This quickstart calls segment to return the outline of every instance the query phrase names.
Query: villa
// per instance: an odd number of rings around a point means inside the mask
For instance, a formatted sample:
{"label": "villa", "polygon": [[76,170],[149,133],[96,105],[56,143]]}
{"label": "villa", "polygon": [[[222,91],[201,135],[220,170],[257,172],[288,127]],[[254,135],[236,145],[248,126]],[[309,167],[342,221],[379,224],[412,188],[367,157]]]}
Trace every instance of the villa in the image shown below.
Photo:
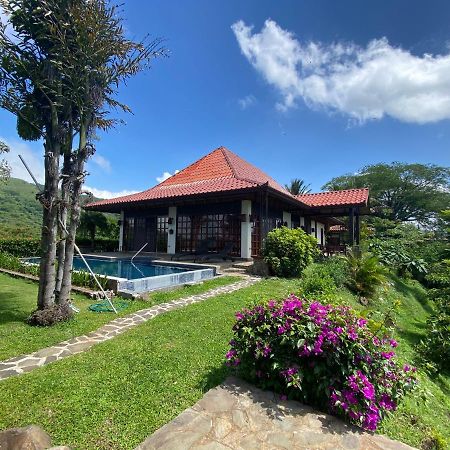
{"label": "villa", "polygon": [[175,253],[194,252],[201,242],[209,241],[209,251],[220,251],[228,243],[232,243],[231,255],[247,259],[260,256],[263,239],[270,230],[282,226],[293,228],[300,227],[317,238],[318,245],[324,249],[333,244],[326,240],[329,228],[338,226],[347,233],[347,245],[359,245],[360,215],[369,213],[368,202],[368,189],[356,189],[308,194],[294,196],[269,176],[226,148],[220,147],[154,187],[139,193],[87,204],[85,209],[106,212],[121,213],[120,226],[119,251],[137,251],[147,242],[145,251]]}

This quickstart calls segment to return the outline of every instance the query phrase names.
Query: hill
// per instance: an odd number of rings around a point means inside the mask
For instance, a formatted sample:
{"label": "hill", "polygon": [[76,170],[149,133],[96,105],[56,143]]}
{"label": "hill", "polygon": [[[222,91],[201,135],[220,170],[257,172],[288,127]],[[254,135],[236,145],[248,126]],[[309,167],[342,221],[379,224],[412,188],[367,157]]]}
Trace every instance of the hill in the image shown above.
{"label": "hill", "polygon": [[35,185],[16,178],[11,178],[5,183],[0,183],[0,236],[6,238],[19,233],[24,235],[20,237],[38,237],[40,232],[40,228],[42,217],[42,208],[40,204],[36,199],[36,194],[38,191]]}
{"label": "hill", "polygon": [[[33,184],[17,178],[11,178],[5,183],[0,183],[0,238],[10,238],[15,237],[26,238],[28,237],[39,238],[42,219],[42,206],[36,199],[36,195],[38,191],[37,187]],[[82,203],[87,200],[87,196],[83,196]],[[94,201],[101,199],[94,197]]]}

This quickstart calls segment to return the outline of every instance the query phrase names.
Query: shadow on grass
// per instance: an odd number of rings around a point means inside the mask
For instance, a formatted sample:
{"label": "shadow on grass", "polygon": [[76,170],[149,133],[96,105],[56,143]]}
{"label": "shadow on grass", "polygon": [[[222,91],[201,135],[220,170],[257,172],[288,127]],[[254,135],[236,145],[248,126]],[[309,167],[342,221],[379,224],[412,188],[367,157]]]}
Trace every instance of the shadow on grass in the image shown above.
{"label": "shadow on grass", "polygon": [[391,277],[392,282],[394,283],[395,289],[406,297],[413,296],[422,307],[424,311],[431,315],[434,312],[428,299],[426,292],[418,287],[414,285],[408,283],[393,274]]}
{"label": "shadow on grass", "polygon": [[4,291],[0,293],[0,325],[12,322],[24,322],[28,316],[31,310],[27,313],[21,309],[21,301],[20,294],[17,293],[17,291]]}
{"label": "shadow on grass", "polygon": [[198,386],[202,391],[204,393],[217,386],[223,382],[227,377],[233,374],[232,369],[223,362],[220,366],[216,367],[212,367],[210,371],[206,375],[200,382]]}

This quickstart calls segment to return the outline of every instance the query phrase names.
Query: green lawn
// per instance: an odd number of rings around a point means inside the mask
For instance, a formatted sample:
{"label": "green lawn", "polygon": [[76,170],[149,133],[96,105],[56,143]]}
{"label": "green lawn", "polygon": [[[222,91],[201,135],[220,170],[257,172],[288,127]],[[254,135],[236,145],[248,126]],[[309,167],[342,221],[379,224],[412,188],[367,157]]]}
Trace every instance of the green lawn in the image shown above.
{"label": "green lawn", "polygon": [[[81,310],[76,316],[74,320],[47,328],[30,327],[23,322],[36,306],[37,290],[37,283],[13,277],[0,273],[0,361],[15,356],[35,351],[73,337],[87,333],[96,329],[117,317],[114,313],[94,313],[87,309],[94,301],[82,295],[73,295],[74,304]],[[148,301],[131,301],[128,308],[119,313],[119,317],[141,309],[147,308],[155,304],[203,292],[210,289],[237,281],[238,277],[219,277],[200,284],[183,287],[168,291],[155,293],[150,295]]]}
{"label": "green lawn", "polygon": [[[42,425],[54,438],[55,444],[65,444],[78,449],[133,448],[148,435],[201,398],[205,391],[221,382],[228,372],[223,363],[236,310],[254,300],[265,300],[299,291],[300,281],[272,279],[263,281],[251,287],[162,315],[110,341],[97,345],[86,353],[74,356],[21,376],[0,382],[0,429],[34,423]],[[450,436],[449,378],[444,376],[434,379],[420,373],[421,386],[382,427],[381,432],[419,448],[425,438],[433,435]],[[393,280],[397,283],[382,294],[384,299],[375,309],[383,309],[392,298],[400,300],[401,306],[397,318],[400,357],[409,361],[414,355],[414,347],[423,332],[423,325],[430,308],[419,285]],[[340,296],[357,306],[349,293],[344,293]]]}

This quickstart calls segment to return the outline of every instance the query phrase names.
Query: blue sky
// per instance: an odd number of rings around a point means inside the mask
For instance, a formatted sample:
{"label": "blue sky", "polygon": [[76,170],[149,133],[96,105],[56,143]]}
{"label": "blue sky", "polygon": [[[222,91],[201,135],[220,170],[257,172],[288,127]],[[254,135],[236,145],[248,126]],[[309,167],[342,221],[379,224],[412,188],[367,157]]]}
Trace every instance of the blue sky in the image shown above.
{"label": "blue sky", "polygon": [[[165,38],[171,57],[155,61],[151,70],[136,77],[123,87],[119,97],[133,109],[134,115],[125,116],[126,124],[99,136],[96,157],[88,166],[90,174],[86,183],[98,195],[109,196],[126,191],[144,190],[154,185],[164,172],[173,173],[222,144],[259,167],[283,184],[295,177],[303,178],[316,191],[332,177],[356,170],[368,163],[400,161],[450,165],[450,1],[343,0],[285,1],[151,1],[125,0],[123,9],[129,35],[138,39],[147,33]],[[8,142],[13,150],[10,159],[16,176],[26,178],[15,157],[19,151],[25,155],[36,172],[42,175],[41,144],[19,142],[16,135],[14,117],[0,110],[0,137]]]}

